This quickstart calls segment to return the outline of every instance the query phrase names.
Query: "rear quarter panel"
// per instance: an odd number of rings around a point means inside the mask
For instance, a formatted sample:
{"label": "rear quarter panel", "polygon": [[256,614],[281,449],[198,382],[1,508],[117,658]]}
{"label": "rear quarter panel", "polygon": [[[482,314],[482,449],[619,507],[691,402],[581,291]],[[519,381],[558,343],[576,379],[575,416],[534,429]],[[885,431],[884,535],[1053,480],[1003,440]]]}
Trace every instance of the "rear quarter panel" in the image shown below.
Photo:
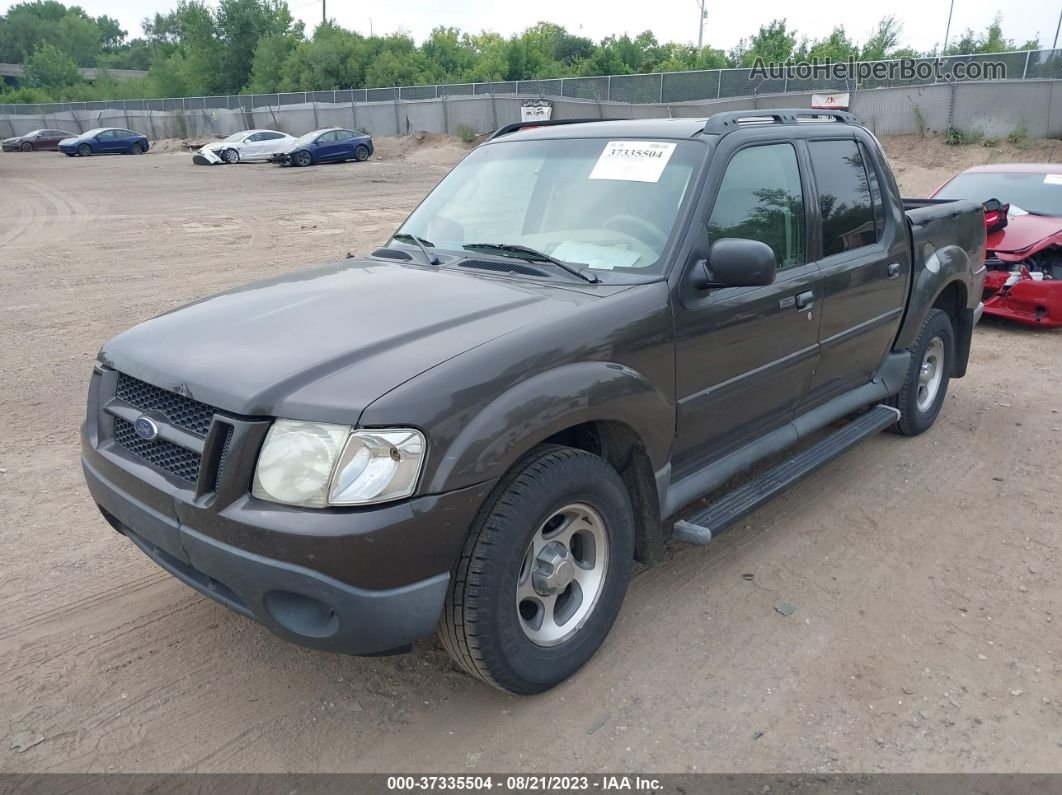
{"label": "rear quarter panel", "polygon": [[896,348],[908,348],[913,344],[927,315],[942,292],[952,283],[961,283],[965,297],[965,308],[974,309],[980,301],[985,270],[986,235],[983,206],[977,202],[964,200],[939,202],[905,200],[905,209],[912,247],[913,281],[907,308],[897,341]]}

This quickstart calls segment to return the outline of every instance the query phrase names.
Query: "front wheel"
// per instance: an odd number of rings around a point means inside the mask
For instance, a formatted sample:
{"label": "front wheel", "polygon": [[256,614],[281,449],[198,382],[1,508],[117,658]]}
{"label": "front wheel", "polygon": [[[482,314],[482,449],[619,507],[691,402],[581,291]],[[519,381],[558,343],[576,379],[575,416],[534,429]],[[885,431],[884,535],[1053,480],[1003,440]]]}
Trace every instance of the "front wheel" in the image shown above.
{"label": "front wheel", "polygon": [[142,145],[138,142],[134,142],[130,149],[130,153],[134,155],[139,155],[143,153],[143,149]]}
{"label": "front wheel", "polygon": [[635,529],[629,496],[617,471],[596,455],[572,448],[550,445],[534,449],[499,484],[470,531],[452,577],[439,630],[441,641],[453,659],[468,673],[496,687],[517,694],[536,694],[559,684],[585,664],[604,641],[620,609],[631,574]]}
{"label": "front wheel", "polygon": [[899,393],[889,402],[900,411],[901,417],[892,429],[905,436],[915,436],[929,429],[935,421],[943,405],[954,364],[955,348],[954,332],[950,317],[941,309],[931,309],[911,351],[911,360],[904,384]]}
{"label": "front wheel", "polygon": [[308,151],[302,150],[293,154],[292,159],[294,165],[302,167],[310,166],[313,161],[312,155]]}
{"label": "front wheel", "polygon": [[232,148],[227,148],[221,152],[221,159],[227,164],[234,164],[238,163],[240,159],[240,155],[238,151]]}
{"label": "front wheel", "polygon": [[78,152],[79,156],[84,157],[92,156],[93,152],[92,147],[86,143],[82,143],[78,148]]}
{"label": "front wheel", "polygon": [[20,148],[22,152],[29,152],[33,150],[33,145],[29,142],[23,142]]}
{"label": "front wheel", "polygon": [[355,161],[362,162],[369,158],[370,154],[367,146],[363,145],[358,145],[355,150],[354,155]]}

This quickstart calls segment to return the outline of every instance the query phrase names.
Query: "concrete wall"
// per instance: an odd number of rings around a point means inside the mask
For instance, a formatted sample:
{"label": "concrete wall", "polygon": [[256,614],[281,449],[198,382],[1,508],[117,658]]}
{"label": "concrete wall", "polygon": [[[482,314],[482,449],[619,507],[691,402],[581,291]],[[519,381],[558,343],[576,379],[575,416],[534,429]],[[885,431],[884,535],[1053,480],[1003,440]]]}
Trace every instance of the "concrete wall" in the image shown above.
{"label": "concrete wall", "polygon": [[[192,110],[142,110],[107,108],[100,110],[69,110],[38,115],[4,114],[0,105],[0,136],[21,134],[43,126],[82,131],[95,127],[116,126],[138,130],[153,139],[224,136],[251,127],[273,128],[296,135],[327,126],[353,127],[380,137],[422,131],[459,134],[466,129],[479,134],[519,120],[521,96],[484,95],[450,96],[436,99],[355,103],[325,103],[273,104],[241,109],[211,108]],[[1062,137],[1062,80],[1028,80],[946,84],[861,90],[851,94],[851,111],[876,134],[900,134],[945,131],[949,126],[995,137],[1005,136],[1022,124],[1032,137]],[[663,104],[635,104],[554,97],[554,118],[610,118],[701,117],[724,111],[786,106],[810,107],[811,93],[791,93],[732,99]]]}

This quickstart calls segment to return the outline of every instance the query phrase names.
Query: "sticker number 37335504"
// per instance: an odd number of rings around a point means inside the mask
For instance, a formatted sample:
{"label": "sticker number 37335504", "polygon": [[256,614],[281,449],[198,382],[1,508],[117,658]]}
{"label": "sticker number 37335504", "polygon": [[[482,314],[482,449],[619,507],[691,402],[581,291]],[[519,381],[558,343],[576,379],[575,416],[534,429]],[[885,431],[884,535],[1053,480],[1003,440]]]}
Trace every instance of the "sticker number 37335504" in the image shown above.
{"label": "sticker number 37335504", "polygon": [[658,182],[677,144],[671,142],[635,141],[610,141],[606,145],[589,176],[590,179],[637,181],[642,182]]}

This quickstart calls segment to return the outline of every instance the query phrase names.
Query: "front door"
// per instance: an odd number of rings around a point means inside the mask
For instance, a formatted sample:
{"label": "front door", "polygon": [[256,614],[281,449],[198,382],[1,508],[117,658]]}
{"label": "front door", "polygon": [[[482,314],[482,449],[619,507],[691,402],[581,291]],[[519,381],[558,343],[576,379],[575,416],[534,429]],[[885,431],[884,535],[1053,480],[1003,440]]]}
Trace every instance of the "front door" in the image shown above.
{"label": "front door", "polygon": [[[767,287],[741,287],[701,290],[681,286],[675,308],[676,346],[677,441],[673,452],[674,477],[682,477],[791,419],[805,393],[818,360],[820,274],[817,265],[807,259],[806,179],[802,179],[795,146],[790,142],[768,141],[736,150],[720,175],[714,165],[704,189],[715,197],[706,220],[708,244],[724,237],[760,240],[773,248],[779,266],[775,282]],[[717,152],[716,158],[726,159],[726,152]]]}

